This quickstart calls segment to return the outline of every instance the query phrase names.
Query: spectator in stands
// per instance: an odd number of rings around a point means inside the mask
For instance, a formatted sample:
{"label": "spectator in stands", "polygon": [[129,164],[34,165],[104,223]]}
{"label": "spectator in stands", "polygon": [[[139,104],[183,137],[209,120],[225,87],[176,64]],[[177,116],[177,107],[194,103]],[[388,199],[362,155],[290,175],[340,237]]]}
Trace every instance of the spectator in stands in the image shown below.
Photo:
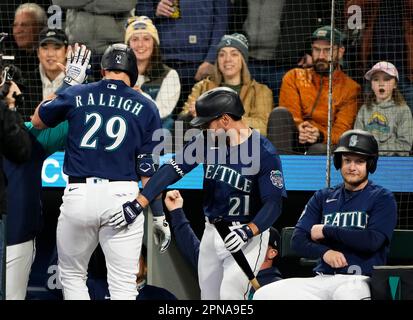
{"label": "spectator in stands", "polygon": [[248,7],[247,16],[243,28],[249,42],[249,57],[248,64],[250,72],[254,79],[269,86],[273,92],[275,105],[278,105],[278,96],[282,78],[285,72],[287,71],[286,67],[280,64],[281,56],[286,54],[284,53],[281,55],[277,50],[281,29],[281,19],[285,0],[266,0],[262,1],[248,0]]}
{"label": "spectator in stands", "polygon": [[70,43],[77,43],[85,44],[93,53],[91,62],[93,74],[93,78],[100,79],[100,63],[101,57],[109,44],[123,42],[124,38],[124,27],[129,16],[130,17],[136,0],[114,0],[110,1],[92,0],[53,0],[53,4],[57,5],[66,10],[65,31],[68,37]]}
{"label": "spectator in stands", "polygon": [[357,6],[362,14],[361,27],[356,35],[360,39],[356,39],[359,46],[356,51],[358,63],[357,68],[362,76],[375,61],[392,61],[394,65],[398,68],[399,74],[398,88],[404,97],[413,113],[413,4],[413,0],[345,0],[345,11],[347,19],[354,14],[354,10],[347,10],[351,6]]}
{"label": "spectator in stands", "polygon": [[371,82],[371,91],[367,98],[367,100],[358,113],[354,127],[356,129],[360,129],[371,132],[375,137],[378,142],[379,146],[380,155],[391,156],[397,155],[402,156],[408,156],[413,144],[413,121],[411,112],[404,99],[397,87],[399,76],[398,71],[392,63],[383,61],[377,63],[365,74],[365,78]]}
{"label": "spectator in stands", "polygon": [[304,69],[296,68],[291,70],[284,76],[280,92],[280,107],[275,108],[270,117],[268,132],[269,138],[281,153],[291,153],[303,151],[309,154],[325,154],[327,147],[329,77],[329,57],[332,49],[332,62],[334,70],[332,76],[332,135],[331,140],[333,145],[337,144],[339,138],[342,133],[352,128],[358,111],[358,103],[357,99],[361,87],[340,70],[339,61],[344,56],[343,34],[335,28],[333,32],[334,40],[334,47],[330,43],[330,36],[332,31],[330,26],[317,28],[312,35],[312,55],[313,67]]}
{"label": "spectator in stands", "polygon": [[68,45],[68,39],[64,31],[60,29],[55,29],[45,28],[40,33],[37,48],[37,52],[39,61],[38,68],[34,69],[31,76],[27,82],[25,105],[24,110],[21,110],[25,120],[29,122],[30,118],[39,102],[45,99],[56,91],[63,82],[65,74],[63,70],[66,63],[66,56]]}
{"label": "spectator in stands", "polygon": [[179,113],[180,109],[190,93],[195,82],[199,81],[212,74],[216,55],[216,46],[223,35],[227,32],[228,24],[228,0],[179,0],[179,17],[177,17],[178,10],[175,14],[172,0],[148,0],[148,1],[136,1],[136,15],[141,15],[148,16],[158,28],[160,37],[161,51],[167,65],[178,72],[181,82],[181,96],[176,113]]}
{"label": "spectator in stands", "polygon": [[[165,204],[170,214],[170,220],[178,249],[196,272],[198,268],[198,262],[200,241],[195,234],[188,221],[182,208],[183,206],[183,199],[178,190],[167,191],[165,199]],[[276,266],[275,262],[279,252],[280,236],[278,232],[275,228],[271,227],[269,241],[265,259],[257,275],[257,279],[261,286],[277,281],[282,279],[282,275]],[[249,294],[250,299],[253,295],[255,291],[252,287]]]}
{"label": "spectator in stands", "polygon": [[162,126],[167,129],[172,129],[174,120],[173,121],[172,113],[179,99],[181,87],[179,77],[176,71],[163,64],[160,52],[158,31],[149,18],[144,16],[136,17],[129,18],[125,36],[125,43],[129,45],[133,50],[137,58],[139,74],[136,86],[149,95],[157,104],[162,122]]}
{"label": "spectator in stands", "polygon": [[344,182],[332,188],[327,188],[317,191],[306,205],[295,227],[291,242],[291,248],[300,256],[313,259],[318,258],[319,262],[313,271],[318,275],[311,278],[291,278],[279,281],[260,288],[255,294],[254,299],[287,300],[361,300],[370,299],[369,278],[375,265],[386,265],[386,259],[392,236],[397,220],[397,206],[394,196],[391,191],[373,183],[368,178],[369,173],[375,173],[378,157],[378,146],[377,142],[372,134],[361,130],[348,130],[341,136],[337,148],[334,152],[334,167],[340,171]]}
{"label": "spectator in stands", "polygon": [[245,108],[245,114],[243,118],[247,122],[249,126],[260,131],[261,134],[265,136],[267,132],[267,123],[269,115],[273,108],[273,98],[272,91],[265,85],[257,82],[251,78],[246,61],[248,61],[248,42],[244,35],[237,33],[223,36],[217,47],[217,59],[214,65],[213,75],[195,84],[181,114],[178,118],[188,124],[191,119],[196,116],[195,105],[195,101],[202,93],[219,86],[226,86],[231,88],[238,92]]}
{"label": "spectator in stands", "polygon": [[35,3],[25,3],[16,8],[13,26],[13,36],[18,48],[9,52],[14,56],[15,60],[14,63],[22,72],[24,80],[30,78],[33,69],[38,63],[37,53],[36,51],[38,43],[38,39],[40,31],[47,26],[47,16],[45,10]]}

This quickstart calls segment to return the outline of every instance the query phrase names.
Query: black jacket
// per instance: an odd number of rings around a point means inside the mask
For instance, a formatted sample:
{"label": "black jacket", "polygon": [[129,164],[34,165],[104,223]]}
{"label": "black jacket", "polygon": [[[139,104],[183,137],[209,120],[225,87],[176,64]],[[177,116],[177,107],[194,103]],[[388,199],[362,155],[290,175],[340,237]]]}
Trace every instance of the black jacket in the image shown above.
{"label": "black jacket", "polygon": [[31,150],[31,143],[29,135],[25,128],[20,115],[16,112],[9,110],[5,103],[0,100],[0,209],[1,213],[6,213],[5,187],[6,183],[4,177],[2,159],[3,156],[9,160],[18,163],[22,163],[30,158]]}

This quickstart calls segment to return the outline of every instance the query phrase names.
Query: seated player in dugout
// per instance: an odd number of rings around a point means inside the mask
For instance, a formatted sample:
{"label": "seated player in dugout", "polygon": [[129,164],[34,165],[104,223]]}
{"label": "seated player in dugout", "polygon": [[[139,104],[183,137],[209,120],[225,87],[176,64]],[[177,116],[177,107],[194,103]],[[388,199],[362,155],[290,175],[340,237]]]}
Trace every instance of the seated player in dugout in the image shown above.
{"label": "seated player in dugout", "polygon": [[312,58],[313,64],[310,68],[295,68],[287,72],[283,79],[280,91],[279,107],[275,108],[271,113],[267,135],[281,154],[305,153],[310,154],[325,154],[327,149],[328,111],[330,54],[332,49],[332,62],[334,70],[332,76],[332,127],[331,140],[333,145],[337,144],[340,136],[346,131],[352,129],[358,110],[358,98],[360,90],[360,86],[340,69],[340,61],[345,53],[344,43],[344,35],[337,29],[333,30],[334,46],[331,45],[330,40],[332,30],[330,26],[324,26],[314,31],[311,37]]}
{"label": "seated player in dugout", "polygon": [[369,173],[374,173],[377,167],[378,153],[378,145],[372,133],[360,130],[349,130],[342,135],[334,154],[334,167],[341,172],[343,183],[331,188],[327,188],[317,191],[305,207],[296,225],[292,238],[291,246],[300,256],[308,258],[319,258],[319,263],[314,269],[316,276],[308,278],[290,278],[273,283],[258,290],[254,296],[255,300],[366,300],[370,299],[369,281],[374,265],[385,265],[391,239],[397,220],[397,205],[392,192],[368,179]]}

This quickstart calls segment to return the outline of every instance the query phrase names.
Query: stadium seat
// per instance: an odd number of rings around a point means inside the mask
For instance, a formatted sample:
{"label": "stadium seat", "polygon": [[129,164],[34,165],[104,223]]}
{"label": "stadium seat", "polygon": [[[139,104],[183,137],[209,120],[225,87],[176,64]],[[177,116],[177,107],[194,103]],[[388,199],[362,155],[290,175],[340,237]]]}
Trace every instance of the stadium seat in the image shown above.
{"label": "stadium seat", "polygon": [[399,263],[403,263],[413,264],[413,230],[395,229],[393,235],[391,243],[390,250],[388,257],[389,262],[397,261]]}
{"label": "stadium seat", "polygon": [[299,262],[301,266],[308,267],[315,267],[318,261],[318,259],[311,259],[300,257],[291,247],[291,239],[294,231],[294,227],[286,227],[282,229],[281,234],[281,252],[280,256],[283,258],[299,258]]}

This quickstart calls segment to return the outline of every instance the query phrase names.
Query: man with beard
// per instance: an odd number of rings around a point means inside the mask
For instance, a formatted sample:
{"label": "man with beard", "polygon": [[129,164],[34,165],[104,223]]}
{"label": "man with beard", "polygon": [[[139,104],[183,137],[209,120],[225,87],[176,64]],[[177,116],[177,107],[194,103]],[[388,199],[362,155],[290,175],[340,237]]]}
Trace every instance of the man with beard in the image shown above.
{"label": "man with beard", "polygon": [[370,299],[369,279],[374,265],[386,265],[386,258],[397,219],[397,207],[395,199],[391,191],[375,184],[368,178],[368,173],[375,173],[378,157],[378,145],[372,133],[360,130],[350,130],[343,134],[334,153],[334,166],[340,171],[345,182],[332,188],[327,188],[317,191],[307,204],[295,228],[292,238],[291,247],[301,256],[320,259],[318,264],[314,269],[316,276],[312,278],[292,278],[279,281],[259,289],[253,299],[300,299],[313,300]]}
{"label": "man with beard", "polygon": [[313,64],[308,68],[295,68],[287,72],[283,79],[280,92],[279,107],[274,109],[270,116],[268,132],[268,137],[275,145],[280,152],[286,154],[300,152],[310,154],[326,154],[328,119],[329,82],[330,56],[331,49],[333,66],[332,81],[332,144],[335,145],[343,132],[352,129],[358,110],[357,97],[360,91],[360,86],[346,75],[340,68],[340,61],[344,54],[345,49],[343,45],[344,35],[336,29],[333,30],[333,45],[331,45],[330,40],[332,30],[330,26],[324,26],[316,30],[312,35],[312,58]]}

